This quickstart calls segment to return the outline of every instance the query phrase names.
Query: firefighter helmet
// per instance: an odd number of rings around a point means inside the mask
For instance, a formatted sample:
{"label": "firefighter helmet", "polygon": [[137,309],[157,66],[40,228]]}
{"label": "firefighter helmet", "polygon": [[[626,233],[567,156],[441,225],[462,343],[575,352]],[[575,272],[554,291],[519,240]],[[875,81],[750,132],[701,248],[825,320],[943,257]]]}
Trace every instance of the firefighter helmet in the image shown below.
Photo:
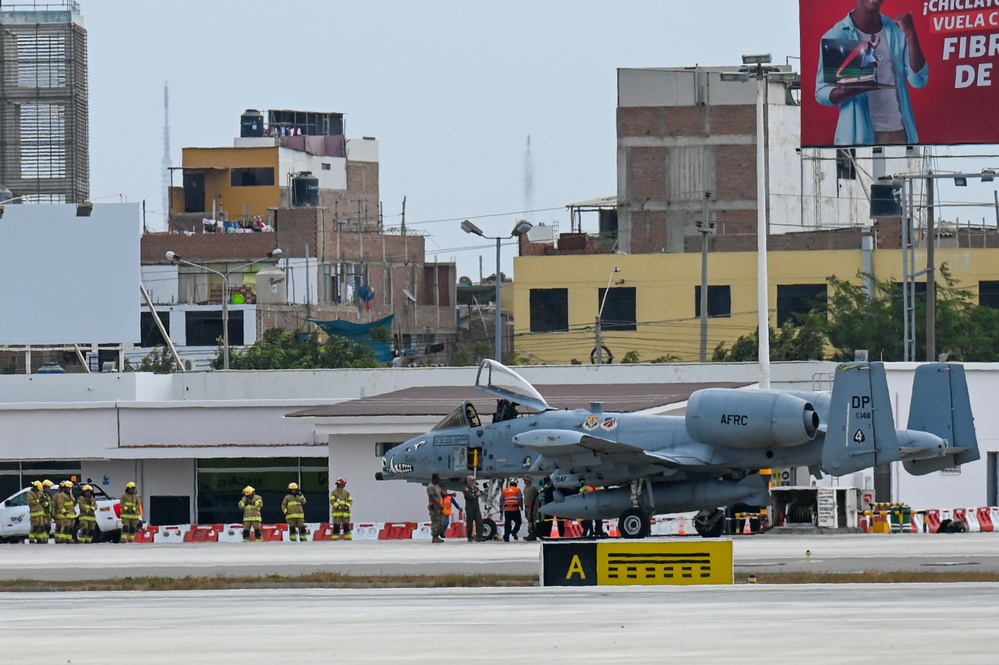
{"label": "firefighter helmet", "polygon": [[344,486],[346,483],[345,479],[341,477],[337,479],[336,484],[336,485],[340,486]]}
{"label": "firefighter helmet", "polygon": [[136,483],[134,482],[128,482],[125,487],[126,487],[126,491],[128,489],[135,489],[136,487]]}
{"label": "firefighter helmet", "polygon": [[82,487],[82,491],[85,492],[93,492],[93,488],[91,485],[87,484]]}
{"label": "firefighter helmet", "polygon": [[293,482],[288,485],[288,490],[292,491],[296,491],[299,490],[299,486],[297,483]]}
{"label": "firefighter helmet", "polygon": [[247,496],[251,496],[253,495],[255,490],[252,486],[248,486],[243,489],[243,494]]}
{"label": "firefighter helmet", "polygon": [[74,488],[73,487],[73,482],[68,480],[60,482],[60,486],[61,488],[70,489]]}
{"label": "firefighter helmet", "polygon": [[42,485],[46,488],[50,488],[54,485],[53,481],[47,479],[42,482]]}
{"label": "firefighter helmet", "polygon": [[43,488],[42,482],[37,480],[32,482],[32,486],[37,490],[41,491]]}

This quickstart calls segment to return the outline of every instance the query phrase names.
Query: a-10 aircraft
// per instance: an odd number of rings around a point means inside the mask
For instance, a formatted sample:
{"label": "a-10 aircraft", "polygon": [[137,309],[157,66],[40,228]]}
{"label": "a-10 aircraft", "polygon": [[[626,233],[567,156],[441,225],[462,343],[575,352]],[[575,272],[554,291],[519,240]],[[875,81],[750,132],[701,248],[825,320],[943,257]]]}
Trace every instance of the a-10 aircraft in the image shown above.
{"label": "a-10 aircraft", "polygon": [[[542,514],[574,519],[617,519],[621,535],[633,539],[647,535],[652,514],[699,511],[693,525],[701,536],[716,537],[724,530],[723,506],[737,503],[767,505],[769,484],[759,469],[806,466],[815,477],[841,475],[900,460],[910,474],[920,475],[977,460],[979,453],[964,366],[951,363],[924,364],[916,369],[907,428],[895,429],[884,365],[878,362],[848,363],[838,365],[831,393],[721,388],[702,389],[691,393],[683,417],[604,412],[597,403],[588,410],[558,410],[548,405],[538,391],[516,372],[493,360],[481,361],[474,386],[500,399],[494,423],[482,423],[471,402],[460,404],[433,429],[387,451],[378,480],[401,479],[424,483],[436,472],[447,487],[459,488],[468,472],[493,482],[493,491],[503,479],[530,475],[550,477],[555,487],[571,492],[586,484],[598,489],[568,496],[555,491],[555,500],[542,506]],[[518,405],[533,412],[517,413]]]}

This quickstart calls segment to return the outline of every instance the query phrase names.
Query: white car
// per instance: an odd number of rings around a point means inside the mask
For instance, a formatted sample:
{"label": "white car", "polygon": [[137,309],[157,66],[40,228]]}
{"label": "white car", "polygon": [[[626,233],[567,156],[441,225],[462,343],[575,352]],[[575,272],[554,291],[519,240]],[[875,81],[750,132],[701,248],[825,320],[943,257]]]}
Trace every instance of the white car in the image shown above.
{"label": "white car", "polygon": [[[0,542],[20,541],[26,539],[30,530],[30,519],[27,495],[30,488],[26,488],[4,500],[0,505]],[[94,542],[109,541],[118,542],[121,534],[121,507],[118,499],[110,497],[98,485],[92,485],[97,503],[96,519],[97,531],[94,536]],[[82,492],[81,485],[74,485],[74,497],[79,497]],[[59,488],[53,487],[52,495]]]}

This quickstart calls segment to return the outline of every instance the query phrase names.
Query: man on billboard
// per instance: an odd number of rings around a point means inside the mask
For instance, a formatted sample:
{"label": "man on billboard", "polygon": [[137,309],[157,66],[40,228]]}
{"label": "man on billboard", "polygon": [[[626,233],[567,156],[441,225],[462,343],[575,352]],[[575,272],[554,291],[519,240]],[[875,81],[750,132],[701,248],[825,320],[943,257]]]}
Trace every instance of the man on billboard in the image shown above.
{"label": "man on billboard", "polygon": [[856,0],[856,7],[842,20],[825,33],[821,41],[815,96],[820,104],[840,107],[834,141],[835,145],[910,145],[919,143],[918,133],[910,99],[909,87],[922,88],[928,84],[929,67],[921,49],[911,14],[906,12],[893,19],[881,13],[882,0]]}

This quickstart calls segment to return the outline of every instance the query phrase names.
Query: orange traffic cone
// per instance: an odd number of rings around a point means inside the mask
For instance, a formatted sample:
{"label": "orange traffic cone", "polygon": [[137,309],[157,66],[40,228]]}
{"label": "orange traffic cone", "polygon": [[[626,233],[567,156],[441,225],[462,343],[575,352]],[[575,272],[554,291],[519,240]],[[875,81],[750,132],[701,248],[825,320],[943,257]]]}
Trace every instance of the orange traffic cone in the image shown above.
{"label": "orange traffic cone", "polygon": [[687,536],[685,526],[686,518],[678,518],[678,536]]}
{"label": "orange traffic cone", "polygon": [[744,522],[743,535],[752,535],[751,519],[748,515],[744,515]]}
{"label": "orange traffic cone", "polygon": [[620,536],[618,526],[616,521],[611,521],[609,531],[609,538],[619,538]]}
{"label": "orange traffic cone", "polygon": [[560,537],[558,526],[558,522],[557,518],[553,517],[552,520],[552,527],[549,536],[550,539],[559,539]]}

